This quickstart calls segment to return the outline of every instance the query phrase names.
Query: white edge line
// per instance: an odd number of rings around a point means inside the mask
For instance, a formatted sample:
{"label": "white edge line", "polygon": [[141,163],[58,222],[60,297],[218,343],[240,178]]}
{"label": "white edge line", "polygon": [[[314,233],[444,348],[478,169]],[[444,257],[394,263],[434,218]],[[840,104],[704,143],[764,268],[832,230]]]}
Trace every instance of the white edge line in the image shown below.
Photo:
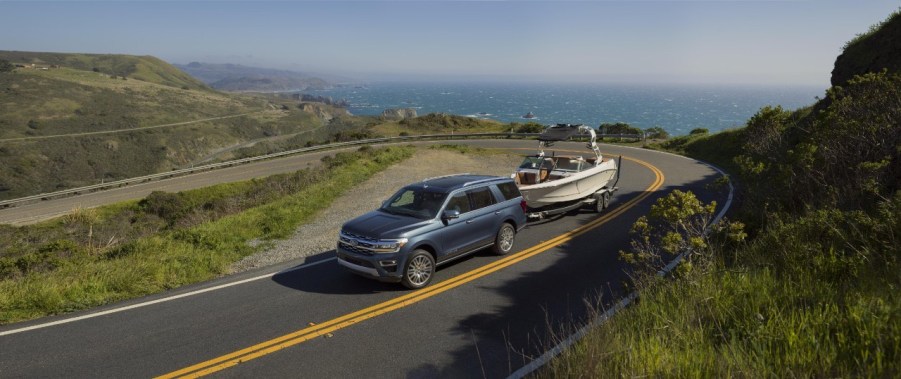
{"label": "white edge line", "polygon": [[[637,292],[633,292],[618,302],[611,308],[547,351],[538,358],[510,374],[506,379],[520,379],[532,373],[560,354],[565,350],[581,339],[591,330],[601,325],[614,316],[616,312],[624,308],[629,305],[638,297]],[[731,206],[733,199],[734,188],[730,179],[728,180],[729,192],[726,203],[711,223],[711,225],[715,224],[721,221],[727,211]],[[662,276],[672,270],[683,258],[686,253],[681,253],[662,270],[657,274]],[[700,160],[694,159],[696,161],[704,164],[710,167],[723,176],[728,177],[726,173],[716,166]]]}
{"label": "white edge line", "polygon": [[234,286],[263,279],[270,278],[276,275],[294,271],[319,265],[336,259],[335,256],[321,261],[305,264],[285,270],[233,282],[181,294],[154,300],[113,309],[76,317],[69,318],[51,322],[0,332],[0,336],[9,335],[48,327],[82,320],[125,311],[179,299]]}

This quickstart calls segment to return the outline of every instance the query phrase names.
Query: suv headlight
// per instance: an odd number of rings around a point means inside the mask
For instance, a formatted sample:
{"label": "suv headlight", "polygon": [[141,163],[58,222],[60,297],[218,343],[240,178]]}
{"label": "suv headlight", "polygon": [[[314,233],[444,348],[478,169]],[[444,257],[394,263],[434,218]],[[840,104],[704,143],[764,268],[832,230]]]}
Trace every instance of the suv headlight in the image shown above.
{"label": "suv headlight", "polygon": [[371,250],[376,253],[395,253],[399,251],[409,240],[405,238],[400,239],[388,239],[378,240],[373,243]]}

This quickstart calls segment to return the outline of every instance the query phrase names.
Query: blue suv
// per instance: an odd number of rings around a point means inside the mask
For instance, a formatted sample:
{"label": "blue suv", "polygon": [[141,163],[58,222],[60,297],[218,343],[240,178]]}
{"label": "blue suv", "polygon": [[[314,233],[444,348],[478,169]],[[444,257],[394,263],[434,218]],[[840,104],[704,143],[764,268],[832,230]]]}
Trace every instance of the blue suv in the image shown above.
{"label": "blue suv", "polygon": [[357,274],[387,282],[399,282],[411,289],[426,287],[433,278],[436,267],[490,246],[494,253],[502,255],[512,251],[515,236],[526,224],[526,204],[512,178],[463,174],[433,178],[403,187],[375,210],[347,222],[342,227],[337,245],[337,258],[340,265]]}

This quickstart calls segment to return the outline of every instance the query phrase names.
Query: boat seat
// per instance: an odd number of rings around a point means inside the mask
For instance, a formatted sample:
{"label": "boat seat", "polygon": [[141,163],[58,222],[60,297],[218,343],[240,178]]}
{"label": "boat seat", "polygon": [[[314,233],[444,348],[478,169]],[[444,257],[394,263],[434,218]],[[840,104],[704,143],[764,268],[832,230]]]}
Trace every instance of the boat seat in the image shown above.
{"label": "boat seat", "polygon": [[543,168],[539,170],[539,176],[538,183],[541,183],[547,181],[549,176],[549,170],[545,168]]}
{"label": "boat seat", "polygon": [[518,172],[516,176],[516,182],[520,184],[528,185],[537,184],[537,175],[533,173],[522,172]]}

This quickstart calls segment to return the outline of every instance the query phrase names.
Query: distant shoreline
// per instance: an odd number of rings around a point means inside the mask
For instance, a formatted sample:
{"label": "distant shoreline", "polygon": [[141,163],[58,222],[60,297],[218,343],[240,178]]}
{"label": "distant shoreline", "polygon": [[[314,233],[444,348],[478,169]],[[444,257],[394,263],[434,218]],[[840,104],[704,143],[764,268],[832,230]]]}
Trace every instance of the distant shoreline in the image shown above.
{"label": "distant shoreline", "polygon": [[[297,92],[348,100],[348,110],[355,115],[378,115],[387,108],[415,108],[418,114],[444,113],[506,122],[571,123],[583,123],[594,126],[607,122],[624,122],[643,129],[660,126],[673,136],[688,134],[694,128],[705,128],[713,132],[741,126],[763,106],[779,105],[787,109],[795,109],[813,104],[816,96],[822,96],[824,90],[806,86],[724,86],[720,85],[578,84],[505,83],[381,82],[336,87],[324,90],[310,90]],[[522,117],[530,111],[535,117],[530,119]]]}

